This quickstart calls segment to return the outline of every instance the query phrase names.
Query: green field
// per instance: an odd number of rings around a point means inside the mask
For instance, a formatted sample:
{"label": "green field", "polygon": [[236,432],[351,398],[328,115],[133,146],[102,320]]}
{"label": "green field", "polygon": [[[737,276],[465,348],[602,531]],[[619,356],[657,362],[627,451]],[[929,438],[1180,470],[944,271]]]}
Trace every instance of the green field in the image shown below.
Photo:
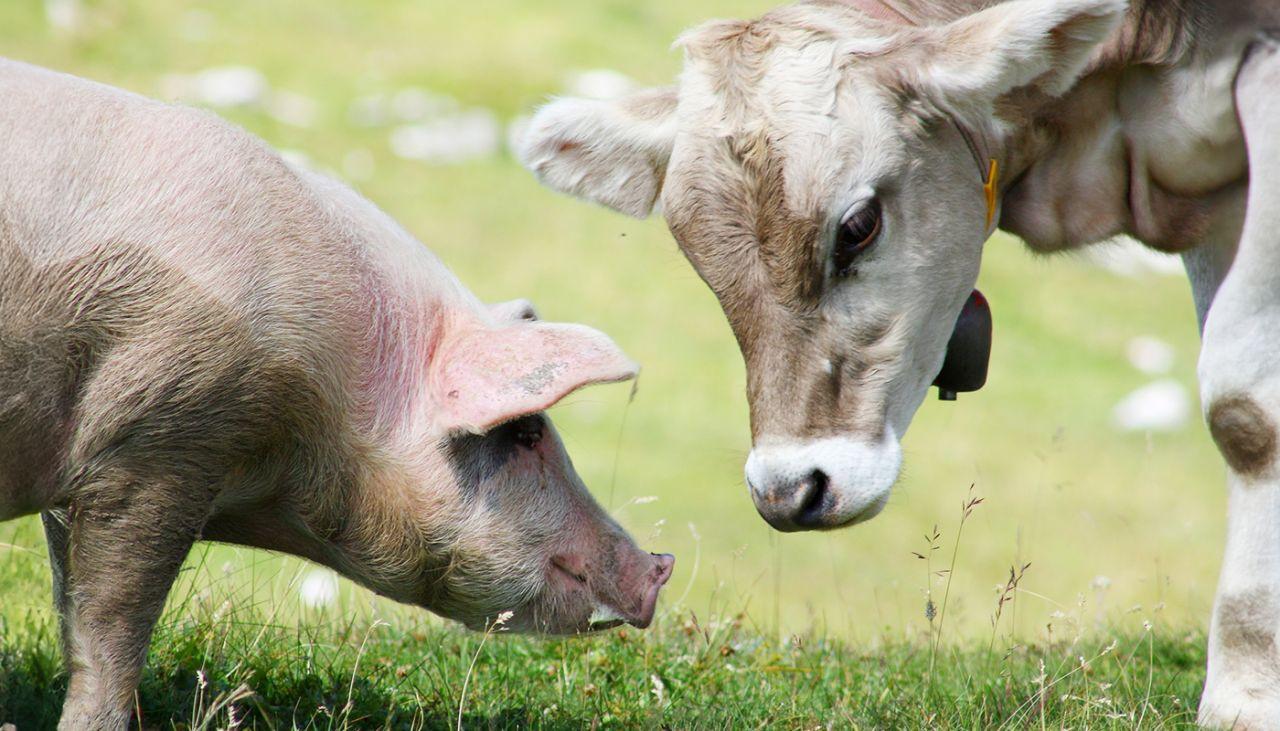
{"label": "green field", "polygon": [[[144,728],[406,728],[538,728],[787,729],[1178,728],[1191,725],[1202,679],[1203,634],[1176,632],[1131,618],[1082,637],[1064,625],[1050,639],[1030,645],[992,641],[969,644],[960,652],[922,637],[914,641],[884,640],[854,646],[828,637],[820,628],[783,638],[760,630],[742,614],[711,617],[686,610],[671,613],[646,634],[627,629],[589,638],[535,640],[446,629],[407,608],[357,601],[289,623],[273,617],[272,593],[245,583],[238,592],[179,594],[156,634],[136,705]],[[48,617],[6,613],[0,617],[0,633],[18,639],[0,647],[0,718],[17,722],[18,729],[53,727],[64,682]]]}
{"label": "green field", "polygon": [[[257,103],[218,111],[272,143],[347,178],[433,249],[483,299],[531,298],[546,319],[581,321],[604,329],[644,368],[634,400],[627,385],[588,389],[555,409],[552,414],[587,485],[646,549],[676,553],[677,566],[652,633],[544,643],[495,638],[479,653],[468,702],[459,693],[479,641],[419,612],[402,610],[344,583],[339,604],[325,612],[303,611],[297,596],[302,562],[230,547],[211,547],[192,559],[153,650],[154,665],[143,691],[161,715],[211,706],[215,692],[196,697],[195,670],[205,656],[223,691],[243,680],[274,701],[257,718],[329,727],[398,708],[395,722],[449,725],[460,704],[474,724],[580,726],[608,717],[627,725],[929,725],[956,726],[1039,723],[1106,724],[1105,706],[1160,724],[1181,719],[1195,698],[1224,529],[1223,470],[1199,418],[1172,432],[1121,433],[1111,425],[1110,410],[1124,395],[1153,379],[1130,366],[1125,347],[1135,335],[1157,336],[1175,348],[1172,376],[1192,393],[1198,340],[1186,284],[1178,277],[1120,277],[1077,257],[1035,258],[1003,235],[989,242],[980,284],[995,309],[996,342],[989,386],[952,404],[926,401],[904,443],[906,470],[885,513],[866,525],[838,533],[783,536],[755,515],[741,473],[749,445],[742,362],[716,301],[681,256],[661,220],[636,221],[545,191],[506,153],[456,164],[430,164],[393,155],[390,124],[354,114],[364,102],[418,87],[492,112],[505,124],[562,90],[570,72],[613,68],[645,84],[670,82],[681,61],[669,44],[682,29],[706,17],[751,15],[770,3],[720,0],[393,2],[87,0],[77,27],[55,31],[36,0],[0,2],[0,54],[163,97],[171,76],[232,64],[258,68],[271,87],[311,101],[291,118]],[[0,724],[48,679],[59,689],[46,561],[35,517],[0,524]],[[927,602],[948,603],[933,681],[924,681],[940,619],[926,619]],[[1029,565],[995,627],[992,622],[1011,567]],[[688,624],[710,623],[715,638],[742,615],[738,650]],[[321,720],[317,697],[336,715],[348,694],[376,707]],[[1046,690],[1030,703],[1042,658],[1048,683],[1066,675],[1058,695]],[[1100,653],[1115,636],[1120,646],[1094,663],[1098,678],[1071,669]],[[982,499],[957,539],[962,503],[971,491]],[[296,716],[277,704],[299,698]],[[660,702],[650,674],[668,688]],[[392,691],[401,664],[409,680]]]}

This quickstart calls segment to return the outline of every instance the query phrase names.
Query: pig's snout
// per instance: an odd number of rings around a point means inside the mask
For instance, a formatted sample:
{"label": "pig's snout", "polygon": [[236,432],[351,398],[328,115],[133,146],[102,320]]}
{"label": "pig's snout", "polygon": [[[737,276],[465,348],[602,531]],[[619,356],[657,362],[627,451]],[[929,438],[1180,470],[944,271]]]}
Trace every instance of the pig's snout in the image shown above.
{"label": "pig's snout", "polygon": [[646,576],[647,586],[644,590],[640,611],[635,617],[626,620],[631,624],[641,629],[648,627],[651,622],[655,611],[658,594],[671,576],[675,559],[673,554],[651,554],[654,564]]}
{"label": "pig's snout", "polygon": [[[655,611],[658,594],[671,575],[675,558],[670,554],[639,554],[635,568],[619,587],[619,595],[615,601],[606,600],[597,607],[597,618],[607,621],[593,622],[591,629],[604,629],[624,622],[641,629],[647,628],[651,624]],[[609,611],[615,606],[624,608],[616,611]]]}
{"label": "pig's snout", "polygon": [[593,565],[579,556],[561,554],[552,558],[551,563],[554,573],[558,575],[557,583],[571,595],[576,595],[590,604],[591,617],[582,624],[564,628],[559,631],[575,632],[604,630],[626,623],[642,629],[648,627],[652,622],[659,592],[671,576],[675,558],[669,554],[647,554],[631,549],[624,549],[625,558],[610,565],[618,567],[614,572],[599,573],[600,564]]}

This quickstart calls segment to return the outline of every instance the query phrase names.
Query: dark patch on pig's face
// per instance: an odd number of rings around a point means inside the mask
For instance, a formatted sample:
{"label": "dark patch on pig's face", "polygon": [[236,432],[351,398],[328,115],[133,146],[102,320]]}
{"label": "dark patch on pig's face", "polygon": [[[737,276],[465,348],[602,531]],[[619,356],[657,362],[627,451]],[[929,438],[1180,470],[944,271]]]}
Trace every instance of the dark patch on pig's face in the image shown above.
{"label": "dark patch on pig's face", "polygon": [[[531,435],[537,434],[539,442],[549,425],[545,415],[533,414],[500,425],[483,434],[477,435],[466,434],[449,438],[445,445],[447,460],[465,499],[473,499],[484,485],[501,478],[505,471],[519,468],[517,462],[521,456],[528,455],[536,446]],[[532,479],[536,473],[541,476],[542,469],[535,470],[530,463],[527,475]],[[539,483],[546,477],[540,477]]]}
{"label": "dark patch on pig's face", "polygon": [[550,555],[551,545],[589,496],[577,478],[554,429],[544,414],[536,413],[502,424],[481,435],[465,435],[452,438],[445,444],[446,459],[463,503],[463,510],[485,523],[497,546],[506,549],[517,545],[524,552]]}

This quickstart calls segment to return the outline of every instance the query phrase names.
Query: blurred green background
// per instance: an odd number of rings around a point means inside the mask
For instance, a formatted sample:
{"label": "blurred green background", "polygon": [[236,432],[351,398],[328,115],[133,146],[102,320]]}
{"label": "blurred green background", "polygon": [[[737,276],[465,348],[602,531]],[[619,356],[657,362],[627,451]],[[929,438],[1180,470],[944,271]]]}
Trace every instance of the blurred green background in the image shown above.
{"label": "blurred green background", "polygon": [[[508,126],[552,95],[617,77],[580,72],[609,68],[640,84],[670,83],[682,60],[669,46],[680,31],[708,17],[748,17],[771,6],[762,0],[550,0],[396,1],[238,0],[7,0],[0,4],[0,54],[160,97],[200,100],[269,142],[345,179],[399,220],[487,301],[529,296],[546,319],[582,321],[609,332],[644,369],[633,401],[627,385],[594,388],[571,397],[552,414],[587,485],[646,548],[679,557],[663,607],[685,606],[702,615],[746,612],[753,625],[786,633],[814,628],[863,642],[924,633],[926,590],[938,600],[946,579],[928,574],[949,565],[963,501],[971,490],[984,500],[964,527],[950,590],[947,635],[987,638],[998,592],[1012,565],[1031,564],[1001,625],[1027,638],[1042,637],[1048,623],[1085,629],[1135,610],[1185,628],[1206,625],[1225,527],[1223,470],[1198,415],[1193,371],[1198,341],[1187,285],[1179,275],[1113,273],[1083,254],[1038,259],[1003,234],[989,242],[980,284],[996,311],[995,349],[988,388],[950,405],[927,400],[905,440],[905,473],[885,513],[868,524],[833,533],[780,536],[756,517],[741,475],[749,441],[741,359],[718,305],[681,256],[660,218],[639,222],[544,190],[514,161],[505,144]],[[207,582],[251,581],[287,614],[296,614],[302,563],[221,546],[198,554],[184,580],[188,594]],[[33,517],[0,525],[0,615],[51,612],[38,521]],[[1189,394],[1190,418],[1167,429],[1121,431],[1111,411],[1128,393],[1162,378]],[[1126,353],[1138,335],[1169,344],[1173,358],[1167,375],[1140,372]],[[467,143],[431,147],[441,125],[454,124]],[[936,524],[942,536],[928,566],[918,558]],[[365,595],[344,582],[346,601],[365,605]]]}

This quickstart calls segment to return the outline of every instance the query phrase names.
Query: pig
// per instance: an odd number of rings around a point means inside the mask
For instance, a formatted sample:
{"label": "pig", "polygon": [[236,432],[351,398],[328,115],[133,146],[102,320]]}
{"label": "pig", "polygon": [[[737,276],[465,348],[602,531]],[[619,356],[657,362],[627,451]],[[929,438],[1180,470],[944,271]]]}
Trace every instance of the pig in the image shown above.
{"label": "pig", "polygon": [[543,323],[525,301],[485,307],[423,246],[374,205],[340,183],[289,165],[263,142],[206,112],[159,103],[116,89],[13,61],[0,61],[0,308],[0,521],[40,512],[46,532],[69,684],[59,728],[126,728],[149,637],[176,574],[195,540],[226,542],[292,554],[325,565],[378,593],[480,629],[508,610],[510,630],[563,634],[650,623],[674,558],[643,552],[586,492],[544,410],[583,385],[631,379],[637,368],[606,335],[582,325]]}

